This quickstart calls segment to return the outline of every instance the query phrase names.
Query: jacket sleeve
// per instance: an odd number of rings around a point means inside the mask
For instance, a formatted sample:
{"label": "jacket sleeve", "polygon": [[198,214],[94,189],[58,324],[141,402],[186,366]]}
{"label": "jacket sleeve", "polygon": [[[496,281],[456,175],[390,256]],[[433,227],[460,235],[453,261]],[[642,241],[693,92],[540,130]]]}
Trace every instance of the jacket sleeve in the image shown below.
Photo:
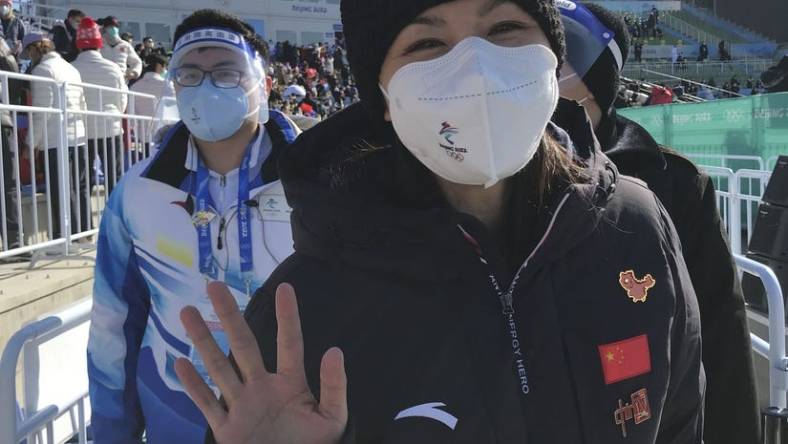
{"label": "jacket sleeve", "polygon": [[25,23],[23,20],[17,19],[17,24],[18,28],[17,35],[17,40],[21,42],[22,41],[23,41],[27,31]]}
{"label": "jacket sleeve", "polygon": [[656,444],[702,444],[703,424],[703,411],[705,387],[705,376],[701,360],[701,335],[700,318],[697,300],[682,254],[679,238],[666,211],[661,208],[666,243],[665,250],[668,267],[673,278],[673,288],[675,300],[675,311],[670,336],[670,379]]}
{"label": "jacket sleeve", "polygon": [[130,51],[129,49],[127,64],[126,76],[133,79],[138,78],[141,74],[143,66],[142,61],[134,49],[129,45]]}
{"label": "jacket sleeve", "polygon": [[88,362],[89,390],[91,404],[93,436],[95,442],[105,444],[141,444],[144,422],[136,385],[136,372],[138,356],[147,320],[150,305],[147,287],[139,271],[131,239],[120,210],[123,195],[123,181],[112,195],[103,215],[99,235],[93,298],[93,307],[87,356]]}
{"label": "jacket sleeve", "polygon": [[[120,113],[125,113],[127,109],[129,96],[128,94],[117,93],[117,105]],[[118,81],[117,89],[124,91],[128,91],[128,87],[123,76],[122,71]]]}
{"label": "jacket sleeve", "polygon": [[[32,92],[32,107],[39,107],[49,108],[53,106],[55,95],[53,89],[55,85],[45,82],[32,82],[31,88]],[[45,127],[45,122],[50,115],[46,113],[33,113],[32,124],[33,132],[32,139],[33,147],[44,150],[51,147],[45,146],[47,142]],[[51,73],[43,72],[43,69],[35,69],[32,74],[38,76],[50,78],[52,77]]]}
{"label": "jacket sleeve", "polygon": [[745,443],[759,442],[760,428],[751,345],[743,294],[726,236],[726,232],[716,207],[716,195],[713,184],[707,175],[697,175],[697,186],[700,196],[688,209],[686,220],[689,224],[686,240],[684,255],[698,300],[702,320],[703,360],[708,382],[705,415],[706,430],[704,437],[708,443],[728,442]]}

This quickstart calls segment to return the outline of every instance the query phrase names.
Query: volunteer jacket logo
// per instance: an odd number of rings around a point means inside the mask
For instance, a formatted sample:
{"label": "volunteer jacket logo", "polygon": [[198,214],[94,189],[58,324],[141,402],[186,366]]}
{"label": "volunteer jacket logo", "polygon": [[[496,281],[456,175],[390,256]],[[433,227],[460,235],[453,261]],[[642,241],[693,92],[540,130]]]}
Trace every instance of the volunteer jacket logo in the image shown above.
{"label": "volunteer jacket logo", "polygon": [[647,274],[643,279],[637,279],[633,269],[620,273],[619,282],[622,287],[627,293],[630,299],[632,299],[634,303],[642,302],[646,302],[648,295],[648,291],[655,286],[656,282],[651,274]]}
{"label": "volunteer jacket logo", "polygon": [[440,407],[446,407],[445,403],[434,402],[415,406],[404,410],[397,414],[395,421],[406,418],[418,418],[418,417],[431,419],[440,422],[452,430],[455,430],[458,420],[459,419],[442,410],[437,409]]}

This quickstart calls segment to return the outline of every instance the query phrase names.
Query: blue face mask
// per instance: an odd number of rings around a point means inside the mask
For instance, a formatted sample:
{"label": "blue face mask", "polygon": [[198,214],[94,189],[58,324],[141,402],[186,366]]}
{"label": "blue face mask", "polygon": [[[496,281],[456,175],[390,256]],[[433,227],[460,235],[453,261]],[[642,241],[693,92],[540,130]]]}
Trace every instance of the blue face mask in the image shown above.
{"label": "blue face mask", "polygon": [[228,89],[216,87],[206,78],[202,85],[195,87],[185,87],[177,95],[177,104],[181,119],[194,136],[202,141],[213,142],[228,139],[240,129],[243,123],[255,111],[249,112],[249,101],[248,97],[252,92],[247,93],[243,88],[237,87]]}

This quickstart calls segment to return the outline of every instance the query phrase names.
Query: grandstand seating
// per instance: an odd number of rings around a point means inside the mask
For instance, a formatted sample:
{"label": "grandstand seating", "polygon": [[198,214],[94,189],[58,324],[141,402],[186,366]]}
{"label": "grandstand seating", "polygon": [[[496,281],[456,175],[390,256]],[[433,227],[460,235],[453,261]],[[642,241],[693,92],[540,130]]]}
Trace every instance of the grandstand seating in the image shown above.
{"label": "grandstand seating", "polygon": [[698,34],[712,36],[705,42],[710,45],[718,43],[721,39],[729,43],[750,43],[750,41],[734,33],[703,20],[687,10],[669,11],[663,13],[667,16],[675,17],[695,28],[698,32],[688,35],[695,40]]}
{"label": "grandstand seating", "polygon": [[706,82],[712,79],[718,86],[728,81],[734,76],[743,84],[750,78],[757,80],[764,71],[773,65],[773,61],[764,59],[748,60],[738,60],[727,62],[708,61],[704,62],[689,61],[682,65],[674,65],[668,62],[650,62],[636,63],[630,58],[623,72],[625,76],[637,79],[641,79],[653,82],[662,82],[666,77],[649,71],[672,75],[699,82]]}
{"label": "grandstand seating", "polygon": [[693,15],[705,23],[715,26],[719,29],[727,30],[746,42],[752,42],[757,43],[762,42],[777,43],[766,36],[732,21],[716,15],[709,9],[683,2],[681,10]]}

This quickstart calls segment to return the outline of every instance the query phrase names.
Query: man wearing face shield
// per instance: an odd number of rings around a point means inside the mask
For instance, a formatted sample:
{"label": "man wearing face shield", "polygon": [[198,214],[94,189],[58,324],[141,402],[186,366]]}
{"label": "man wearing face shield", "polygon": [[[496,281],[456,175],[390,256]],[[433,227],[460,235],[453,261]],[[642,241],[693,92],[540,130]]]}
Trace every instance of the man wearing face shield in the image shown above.
{"label": "man wearing face shield", "polygon": [[[559,5],[568,35],[567,64],[562,72],[561,95],[583,104],[593,124],[602,148],[622,173],[644,180],[659,198],[671,217],[681,241],[683,253],[699,303],[703,343],[703,362],[707,377],[704,439],[707,444],[758,443],[760,431],[751,348],[743,295],[733,261],[725,230],[716,207],[716,196],[712,181],[690,161],[672,149],[659,145],[646,130],[636,123],[617,114],[614,103],[618,91],[620,72],[626,59],[629,38],[625,25],[619,17],[597,5],[560,1]],[[589,57],[589,47],[599,41],[612,42],[596,57]],[[585,75],[577,76],[566,68],[573,65],[581,66]]]}
{"label": "man wearing face shield", "polygon": [[100,231],[88,359],[94,440],[100,443],[139,443],[144,430],[148,443],[202,443],[206,428],[205,419],[185,393],[174,372],[174,361],[185,356],[196,360],[199,374],[208,375],[178,319],[183,305],[196,305],[207,319],[214,319],[211,330],[221,347],[228,351],[226,336],[206,296],[206,285],[213,281],[225,282],[239,305],[247,305],[254,290],[263,284],[275,267],[293,252],[288,207],[277,173],[276,162],[298,130],[284,115],[267,109],[266,47],[250,26],[235,17],[213,10],[201,10],[186,18],[174,33],[176,42],[169,78],[173,82],[180,122],[168,130],[155,156],[133,167],[116,186],[104,213]]}
{"label": "man wearing face shield", "polygon": [[554,0],[409,0],[342,0],[341,8],[348,53],[361,100],[305,132],[283,155],[279,168],[292,210],[295,252],[255,295],[243,318],[223,285],[211,285],[208,291],[229,337],[235,366],[220,353],[197,309],[185,308],[181,318],[222,394],[222,403],[186,358],[175,362],[176,373],[209,421],[216,443],[371,443],[701,444],[704,381],[697,305],[676,234],[665,210],[641,181],[621,175],[599,149],[581,106],[566,121],[571,134],[549,122],[558,102],[558,71],[564,52],[564,32]]}

